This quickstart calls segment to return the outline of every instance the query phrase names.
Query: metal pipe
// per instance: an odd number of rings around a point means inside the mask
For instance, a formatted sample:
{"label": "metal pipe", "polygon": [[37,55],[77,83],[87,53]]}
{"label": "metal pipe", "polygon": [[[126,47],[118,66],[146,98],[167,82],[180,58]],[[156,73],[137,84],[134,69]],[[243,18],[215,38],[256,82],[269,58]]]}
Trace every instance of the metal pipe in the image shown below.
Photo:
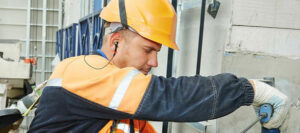
{"label": "metal pipe", "polygon": [[[172,77],[172,73],[173,59],[174,50],[170,48],[168,48],[168,54],[167,69],[167,74],[166,76],[167,78]],[[167,121],[165,121],[164,120],[163,125],[162,133],[168,133],[168,128],[171,128],[171,122],[169,125]],[[177,9],[177,0],[172,0],[172,4],[175,11],[176,13]],[[169,130],[169,133],[171,133],[171,130]]]}
{"label": "metal pipe", "polygon": [[[89,2],[91,6],[90,11],[92,15],[91,14],[91,19],[89,19],[88,18],[88,23],[91,25],[89,26],[90,28],[90,35],[89,33],[90,40],[89,45],[90,43],[89,47],[90,45],[90,49],[89,53],[92,53],[93,49],[93,35],[95,31],[93,30],[94,28],[94,12],[95,14],[94,7],[94,0],[89,0]],[[90,23],[89,22],[90,21],[92,21]]]}
{"label": "metal pipe", "polygon": [[[60,31],[60,30],[63,26],[62,16],[63,2],[62,0],[59,0],[58,13],[58,30],[56,31]],[[63,54],[62,56],[63,50],[63,43],[60,42],[61,39],[60,39],[56,38],[57,41],[60,41],[57,43],[61,44],[61,51],[62,52],[58,53],[60,57],[60,60],[63,60]],[[61,38],[64,36],[60,36],[60,32],[58,32],[58,34],[59,38]]]}
{"label": "metal pipe", "polygon": [[[100,46],[99,44],[98,49],[100,49],[101,48],[103,44],[103,36],[104,38],[105,31],[104,24],[105,26],[105,21],[101,19],[101,24],[100,22],[101,26],[100,33],[100,38],[101,42],[99,43],[101,43],[101,47]],[[100,8],[101,11],[107,4],[107,0],[102,0],[101,10]]]}
{"label": "metal pipe", "polygon": [[[181,48],[181,46],[179,42],[180,29],[181,21],[181,12],[182,2],[180,1],[178,2],[177,3],[177,10],[176,8],[177,12],[176,10],[177,14],[177,24],[176,28],[177,26],[176,35],[176,39],[175,41],[178,47]],[[178,56],[178,51],[174,51],[173,64],[172,69],[173,67],[172,75],[176,77],[177,75],[177,65],[179,54]]]}
{"label": "metal pipe", "polygon": [[[75,39],[76,43],[75,44],[75,56],[78,56],[78,51],[77,53],[78,49],[78,39]],[[74,36],[78,37],[79,35],[79,25],[76,25],[76,35]]]}
{"label": "metal pipe", "polygon": [[46,61],[45,57],[46,53],[46,24],[47,12],[46,8],[47,10],[47,0],[43,0],[43,19],[42,34],[42,65],[41,72],[42,70],[41,75],[41,81],[44,81],[45,79],[45,69]]}
{"label": "metal pipe", "polygon": [[206,0],[202,0],[201,9],[200,24],[199,36],[198,47],[197,63],[196,72],[196,74],[200,75],[201,59],[202,52],[203,38],[204,24],[205,16]]}
{"label": "metal pipe", "polygon": [[27,10],[27,19],[26,32],[27,30],[26,37],[26,51],[25,58],[28,59],[30,58],[30,24],[31,12],[30,8],[31,10],[31,0],[26,0],[28,1]]}
{"label": "metal pipe", "polygon": [[59,4],[58,17],[58,29],[61,29],[62,27],[62,0],[59,0]]}

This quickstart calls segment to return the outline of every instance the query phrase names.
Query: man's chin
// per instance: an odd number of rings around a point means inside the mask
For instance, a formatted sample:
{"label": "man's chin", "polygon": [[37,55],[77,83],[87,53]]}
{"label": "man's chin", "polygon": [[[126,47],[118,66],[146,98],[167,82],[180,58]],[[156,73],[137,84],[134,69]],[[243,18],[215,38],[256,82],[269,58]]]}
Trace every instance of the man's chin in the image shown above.
{"label": "man's chin", "polygon": [[150,72],[148,71],[141,70],[139,71],[145,75],[146,75]]}
{"label": "man's chin", "polygon": [[143,74],[146,75],[148,74],[148,72],[142,71]]}

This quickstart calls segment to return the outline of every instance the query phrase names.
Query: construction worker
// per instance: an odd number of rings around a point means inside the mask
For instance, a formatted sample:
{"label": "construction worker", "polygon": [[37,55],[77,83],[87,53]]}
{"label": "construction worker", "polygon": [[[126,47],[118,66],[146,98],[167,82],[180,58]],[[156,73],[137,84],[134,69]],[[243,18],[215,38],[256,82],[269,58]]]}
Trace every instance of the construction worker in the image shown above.
{"label": "construction worker", "polygon": [[219,118],[232,112],[241,106],[248,105],[252,105],[256,108],[265,103],[270,103],[274,108],[274,113],[270,121],[263,126],[267,128],[275,128],[279,127],[283,130],[286,116],[288,112],[287,96],[276,89],[259,81],[242,78],[238,78],[234,75],[230,74],[221,74],[207,77],[199,76],[184,76],[177,78],[167,78],[148,74],[152,67],[158,67],[157,54],[160,50],[162,45],[177,50],[178,48],[175,42],[176,24],[176,14],[172,6],[168,0],[112,0],[101,12],[100,17],[106,21],[106,33],[101,50],[97,50],[97,54],[85,56],[86,55],[65,59],[60,63],[52,74],[43,92],[40,102],[36,111],[36,115],[30,127],[29,132],[67,132],[108,133],[112,132],[121,133],[131,133],[135,132],[148,133],[152,133],[157,132],[146,120],[163,121],[188,122],[195,122]]}

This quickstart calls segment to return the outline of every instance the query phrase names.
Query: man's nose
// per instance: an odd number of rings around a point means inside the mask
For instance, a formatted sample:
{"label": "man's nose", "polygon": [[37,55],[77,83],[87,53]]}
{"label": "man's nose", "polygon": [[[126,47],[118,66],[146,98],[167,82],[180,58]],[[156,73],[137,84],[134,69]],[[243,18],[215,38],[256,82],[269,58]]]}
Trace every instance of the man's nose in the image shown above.
{"label": "man's nose", "polygon": [[148,62],[148,66],[149,65],[152,67],[157,67],[158,65],[157,56],[157,52],[153,52],[153,54],[151,54],[151,56]]}

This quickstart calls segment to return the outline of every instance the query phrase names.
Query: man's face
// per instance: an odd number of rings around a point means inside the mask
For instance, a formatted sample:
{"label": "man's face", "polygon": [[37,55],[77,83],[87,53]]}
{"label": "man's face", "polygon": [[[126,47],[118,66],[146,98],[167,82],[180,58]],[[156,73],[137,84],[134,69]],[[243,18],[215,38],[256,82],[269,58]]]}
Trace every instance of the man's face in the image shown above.
{"label": "man's face", "polygon": [[161,44],[156,43],[141,36],[136,33],[131,32],[132,35],[126,37],[126,38],[119,41],[117,53],[115,57],[114,58],[114,64],[121,68],[126,67],[134,67],[144,74],[146,75],[150,71],[152,67],[156,67],[158,66],[157,59],[157,55],[161,48]]}

